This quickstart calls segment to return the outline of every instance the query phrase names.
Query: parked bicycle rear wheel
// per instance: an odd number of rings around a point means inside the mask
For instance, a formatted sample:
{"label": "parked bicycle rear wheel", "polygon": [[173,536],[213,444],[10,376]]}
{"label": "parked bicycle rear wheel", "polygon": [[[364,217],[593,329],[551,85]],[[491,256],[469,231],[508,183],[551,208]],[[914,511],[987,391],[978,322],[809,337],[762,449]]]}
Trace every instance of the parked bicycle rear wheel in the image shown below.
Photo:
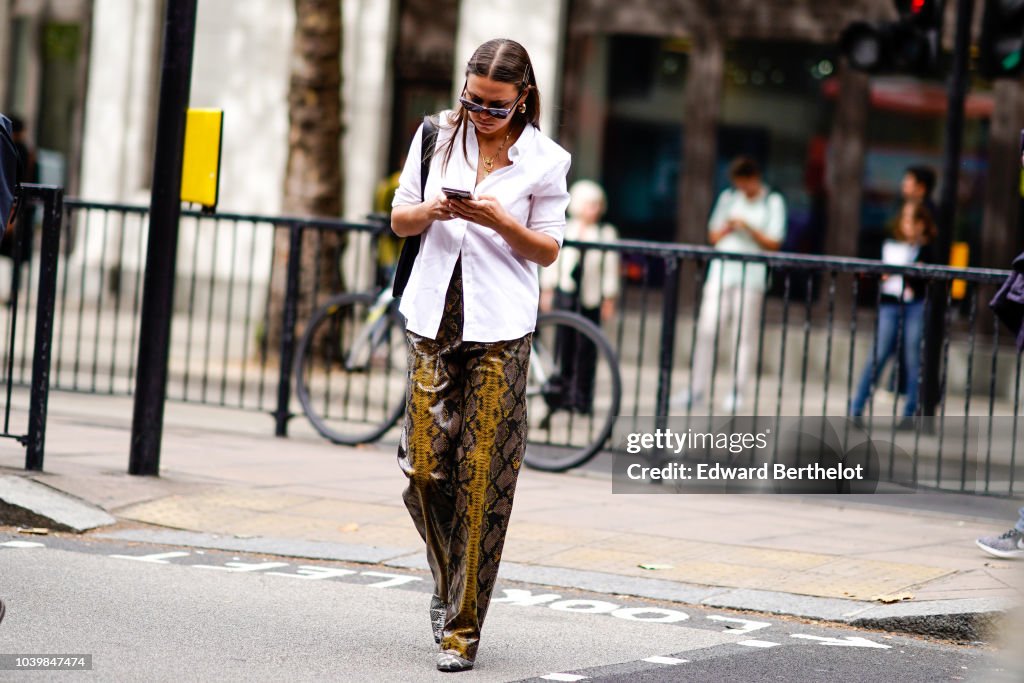
{"label": "parked bicycle rear wheel", "polygon": [[296,393],[305,414],[320,434],[334,443],[352,445],[373,441],[379,438],[397,422],[404,410],[407,369],[407,356],[404,323],[395,305],[391,305],[375,319],[367,319],[376,299],[372,294],[341,294],[333,298],[314,314],[299,344],[295,363]]}
{"label": "parked bicycle rear wheel", "polygon": [[524,462],[532,468],[550,471],[563,471],[584,463],[591,458],[603,447],[610,435],[620,406],[621,394],[621,378],[615,353],[598,326],[580,315],[565,311],[555,311],[539,315],[533,339],[527,389],[529,432]]}

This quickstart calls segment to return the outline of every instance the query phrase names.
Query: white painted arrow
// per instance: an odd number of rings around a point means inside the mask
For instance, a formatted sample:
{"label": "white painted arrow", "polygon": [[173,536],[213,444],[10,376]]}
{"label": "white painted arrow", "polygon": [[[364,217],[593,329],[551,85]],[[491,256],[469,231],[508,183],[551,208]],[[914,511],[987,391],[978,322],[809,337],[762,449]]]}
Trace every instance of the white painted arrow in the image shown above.
{"label": "white painted arrow", "polygon": [[791,634],[791,637],[796,638],[820,641],[822,645],[830,646],[851,647],[859,647],[885,649],[891,649],[891,646],[874,642],[864,638],[847,636],[842,638],[823,637],[804,634]]}
{"label": "white painted arrow", "polygon": [[170,552],[138,556],[120,555],[110,555],[110,557],[120,559],[160,564],[168,564],[170,559],[189,556],[192,553],[185,551]]}
{"label": "white painted arrow", "polygon": [[741,624],[737,626],[726,625],[724,631],[734,634],[743,634],[748,633],[771,626],[771,623],[729,617],[718,615],[708,615],[706,619],[717,621]]}
{"label": "white painted arrow", "polygon": [[45,547],[45,544],[36,542],[12,540],[6,542],[0,543],[0,547],[23,548],[28,548]]}
{"label": "white painted arrow", "polygon": [[222,566],[214,565],[191,565],[195,568],[201,568],[233,572],[258,572],[267,569],[272,569],[290,566],[288,563],[280,562],[264,562],[252,563],[246,562],[233,561],[227,562]]}
{"label": "white painted arrow", "polygon": [[364,584],[369,587],[388,588],[398,586],[421,580],[419,577],[372,571],[365,571],[360,574],[367,576],[381,577],[387,580],[375,583]]}

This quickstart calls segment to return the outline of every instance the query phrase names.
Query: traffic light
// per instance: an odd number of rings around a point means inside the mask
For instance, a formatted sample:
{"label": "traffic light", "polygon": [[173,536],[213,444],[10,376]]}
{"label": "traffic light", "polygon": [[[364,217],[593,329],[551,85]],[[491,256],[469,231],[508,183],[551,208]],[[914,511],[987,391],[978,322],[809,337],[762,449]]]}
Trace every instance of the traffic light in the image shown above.
{"label": "traffic light", "polygon": [[1010,77],[1018,74],[1023,66],[1022,51],[1024,51],[1024,0],[987,0],[985,8],[979,50],[979,70],[982,75],[988,78]]}
{"label": "traffic light", "polygon": [[937,65],[940,47],[944,0],[895,0],[895,6],[900,18],[895,22],[853,22],[844,29],[840,36],[840,50],[848,59],[853,68],[873,73],[888,72],[906,72],[926,74],[934,71]]}

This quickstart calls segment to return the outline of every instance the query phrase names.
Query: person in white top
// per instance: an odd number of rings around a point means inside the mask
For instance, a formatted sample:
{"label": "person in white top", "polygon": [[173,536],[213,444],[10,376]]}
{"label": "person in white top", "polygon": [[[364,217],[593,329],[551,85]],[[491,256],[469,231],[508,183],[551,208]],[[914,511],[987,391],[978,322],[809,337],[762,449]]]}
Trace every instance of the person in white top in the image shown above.
{"label": "person in white top", "polygon": [[[540,97],[530,59],[522,44],[499,38],[479,46],[467,64],[465,84],[454,111],[442,112],[422,201],[420,196],[421,128],[413,140],[393,203],[392,228],[401,238],[421,234],[423,240],[401,302],[410,348],[406,418],[398,452],[399,464],[410,481],[403,497],[425,545],[435,585],[430,611],[435,640],[441,644],[436,667],[445,672],[472,668],[498,567],[527,434],[526,378],[539,298],[537,266],[554,263],[563,240],[568,195],[565,184],[571,156],[539,131]],[[469,199],[454,199],[442,187],[465,192]]]}
{"label": "person in white top", "polygon": [[[577,312],[598,325],[613,318],[620,289],[620,256],[618,252],[596,248],[582,250],[576,247],[563,247],[555,263],[541,270],[541,311],[558,308]],[[600,221],[606,209],[606,196],[601,186],[591,180],[578,180],[571,187],[565,238],[576,242],[613,243],[618,240],[618,233],[614,226]],[[573,390],[566,407],[588,415],[592,410],[597,351],[593,343],[565,328],[560,328],[556,346],[563,374],[572,375],[564,378],[572,383]]]}
{"label": "person in white top", "polygon": [[[892,355],[897,354],[896,370],[907,393],[903,414],[905,419],[896,425],[901,429],[913,429],[918,407],[918,395],[922,340],[925,320],[924,305],[927,294],[926,282],[916,278],[905,278],[901,275],[888,274],[881,277],[876,335],[855,393],[851,398],[849,412],[855,418],[861,417],[886,364]],[[920,263],[934,263],[936,259],[934,239],[938,231],[931,213],[923,202],[908,201],[904,203],[894,234],[883,243],[882,263],[905,266]]]}
{"label": "person in white top", "polygon": [[[743,389],[748,386],[748,377],[758,339],[767,272],[764,264],[716,258],[711,261],[705,282],[698,321],[690,386],[672,397],[674,407],[689,407],[702,402],[710,384],[716,343],[721,338],[725,338],[729,347],[736,349],[732,363],[723,358],[718,364],[727,376],[732,376],[722,407],[728,413],[742,408]],[[740,156],[731,163],[729,174],[732,186],[720,193],[708,223],[709,242],[717,251],[754,254],[776,251],[781,247],[786,227],[786,208],[783,198],[764,184],[759,167],[753,159]]]}

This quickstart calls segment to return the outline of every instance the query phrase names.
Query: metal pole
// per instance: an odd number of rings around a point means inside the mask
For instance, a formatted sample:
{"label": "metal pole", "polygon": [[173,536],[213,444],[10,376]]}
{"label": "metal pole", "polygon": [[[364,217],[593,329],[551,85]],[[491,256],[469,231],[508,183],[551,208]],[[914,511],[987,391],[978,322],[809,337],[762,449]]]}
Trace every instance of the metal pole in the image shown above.
{"label": "metal pole", "polygon": [[275,421],[275,436],[286,437],[288,422],[292,416],[290,409],[290,394],[295,343],[295,329],[297,318],[300,278],[300,267],[303,231],[299,225],[293,224],[289,228],[289,250],[287,270],[286,297],[284,306],[280,347],[280,360],[278,391],[278,404],[274,413]]}
{"label": "metal pole", "polygon": [[159,103],[150,210],[149,235],[140,327],[140,343],[128,473],[136,475],[158,475],[166,390],[180,210],[180,192],[185,126],[191,79],[197,0],[169,0],[166,8]]}
{"label": "metal pole", "polygon": [[[974,0],[958,0],[952,71],[948,89],[947,127],[945,131],[943,176],[938,219],[939,231],[936,242],[937,255],[945,264],[950,253],[956,216],[956,204],[963,129],[965,116],[964,107],[968,86],[968,64],[971,24]],[[934,416],[941,399],[940,372],[946,313],[946,288],[931,287],[929,294],[929,314],[926,324],[922,394],[922,415]]]}
{"label": "metal pole", "polygon": [[659,354],[659,368],[656,401],[656,427],[664,429],[667,425],[671,386],[671,379],[674,362],[675,335],[678,310],[679,276],[679,259],[673,255],[665,255],[663,262],[665,266],[663,289],[662,324]]}
{"label": "metal pole", "polygon": [[50,374],[53,345],[54,319],[63,206],[63,187],[31,186],[40,190],[44,198],[44,212],[39,262],[40,266],[39,273],[30,403],[25,470],[42,471],[46,430]]}

